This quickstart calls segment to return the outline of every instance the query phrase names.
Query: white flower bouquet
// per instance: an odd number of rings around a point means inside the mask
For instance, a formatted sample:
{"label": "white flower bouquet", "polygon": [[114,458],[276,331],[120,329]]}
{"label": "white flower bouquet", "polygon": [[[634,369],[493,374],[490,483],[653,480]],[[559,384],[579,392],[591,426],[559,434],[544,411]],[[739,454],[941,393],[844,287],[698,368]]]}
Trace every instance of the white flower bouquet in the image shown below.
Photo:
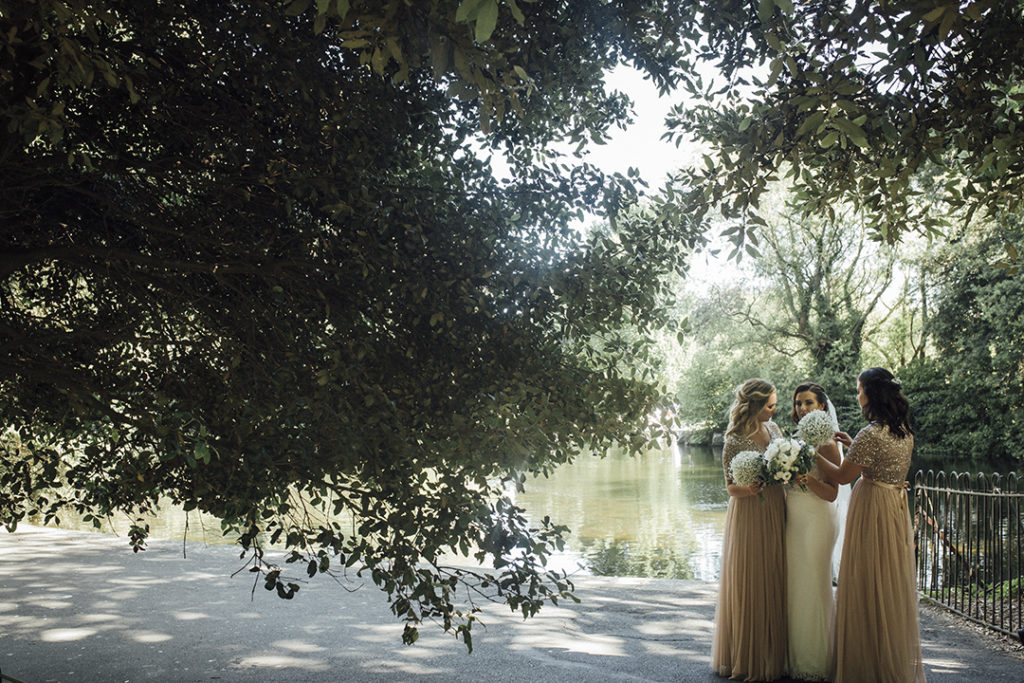
{"label": "white flower bouquet", "polygon": [[729,469],[730,476],[737,485],[750,486],[760,481],[767,481],[767,473],[765,469],[765,462],[762,454],[756,451],[748,450],[737,453],[730,462]]}
{"label": "white flower bouquet", "polygon": [[826,444],[832,441],[836,430],[830,415],[821,410],[813,410],[806,414],[797,425],[797,438],[816,447]]}
{"label": "white flower bouquet", "polygon": [[788,484],[797,475],[807,474],[812,468],[815,463],[815,451],[811,445],[797,438],[777,438],[770,442],[764,454],[765,466],[768,484]]}

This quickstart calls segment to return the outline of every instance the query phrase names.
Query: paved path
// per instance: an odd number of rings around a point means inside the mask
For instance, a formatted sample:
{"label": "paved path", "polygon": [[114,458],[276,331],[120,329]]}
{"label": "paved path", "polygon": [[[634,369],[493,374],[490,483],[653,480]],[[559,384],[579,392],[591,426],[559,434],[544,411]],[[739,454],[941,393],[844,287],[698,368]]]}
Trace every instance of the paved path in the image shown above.
{"label": "paved path", "polygon": [[[371,585],[351,584],[351,592],[322,577],[305,586],[291,602],[258,588],[252,601],[250,574],[229,575],[242,565],[234,548],[191,543],[184,559],[181,543],[154,541],[145,553],[132,554],[124,537],[22,526],[14,535],[0,530],[0,671],[25,683],[62,682],[182,681],[630,681],[721,682],[708,669],[715,586],[703,582],[648,579],[580,577],[576,585],[583,604],[547,608],[526,622],[500,607],[487,606],[484,628],[474,627],[474,653],[432,626],[425,626],[417,645],[401,645],[401,625],[393,619],[380,593]],[[992,650],[975,634],[925,608],[921,627],[929,682],[981,680],[991,683],[1024,681],[1024,662],[1013,654]]]}

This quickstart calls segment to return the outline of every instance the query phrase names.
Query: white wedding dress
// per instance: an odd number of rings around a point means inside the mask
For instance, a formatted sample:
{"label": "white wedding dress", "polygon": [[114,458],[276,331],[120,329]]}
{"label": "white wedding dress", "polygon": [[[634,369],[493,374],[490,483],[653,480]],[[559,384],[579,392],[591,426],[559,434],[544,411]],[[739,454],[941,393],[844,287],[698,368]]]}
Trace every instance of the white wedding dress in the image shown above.
{"label": "white wedding dress", "polygon": [[[787,582],[789,677],[802,680],[829,681],[828,670],[830,634],[834,612],[831,559],[837,532],[836,505],[820,498],[809,490],[803,491],[798,487],[790,487],[787,492],[785,541]],[[811,473],[817,478],[818,470],[816,464]]]}

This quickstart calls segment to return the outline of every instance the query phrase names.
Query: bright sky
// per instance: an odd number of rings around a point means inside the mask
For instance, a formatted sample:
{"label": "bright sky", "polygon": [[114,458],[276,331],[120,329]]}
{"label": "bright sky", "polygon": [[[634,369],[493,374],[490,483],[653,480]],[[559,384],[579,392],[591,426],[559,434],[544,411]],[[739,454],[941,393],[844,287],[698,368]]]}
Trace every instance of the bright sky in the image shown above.
{"label": "bright sky", "polygon": [[[609,132],[610,141],[603,145],[590,144],[586,149],[586,160],[608,174],[617,173],[626,174],[629,168],[636,168],[647,185],[646,194],[655,194],[671,174],[681,167],[690,165],[700,160],[699,150],[696,145],[677,145],[661,138],[667,130],[665,119],[673,105],[682,99],[682,94],[660,97],[657,88],[638,71],[630,67],[620,65],[607,75],[608,88],[624,92],[633,102],[633,123],[625,129],[612,128]],[[713,239],[713,245],[721,250],[721,256],[715,257],[706,250],[693,256],[687,287],[697,291],[706,290],[710,285],[735,279],[738,273],[735,263],[726,261],[725,257],[731,249],[723,246],[721,239]],[[507,174],[508,170],[499,155],[491,157],[493,172],[500,177]]]}
{"label": "bright sky", "polygon": [[[656,87],[636,70],[621,65],[610,73],[607,81],[610,88],[626,93],[634,102],[634,123],[626,130],[612,129],[610,142],[605,145],[591,145],[588,159],[607,173],[617,172],[625,174],[629,167],[637,168],[649,186],[647,192],[655,193],[667,177],[681,167],[699,160],[699,151],[695,145],[688,147],[684,144],[677,148],[674,143],[660,139],[667,130],[664,120],[671,108],[682,96],[660,97]],[[722,253],[717,258],[706,251],[693,255],[688,286],[693,289],[705,291],[710,284],[727,282],[739,276],[734,262],[727,262],[725,257],[731,249],[717,244],[723,240],[713,240],[713,245],[719,247]]]}
{"label": "bright sky", "polygon": [[660,138],[666,132],[665,119],[675,101],[671,96],[659,97],[656,87],[636,70],[625,66],[620,66],[610,73],[607,82],[610,89],[622,91],[634,101],[634,123],[626,130],[612,129],[611,140],[607,145],[591,145],[589,160],[607,173],[616,172],[625,174],[629,167],[637,168],[652,192],[662,185],[668,175],[687,163],[690,155],[684,147],[677,149],[674,144]]}

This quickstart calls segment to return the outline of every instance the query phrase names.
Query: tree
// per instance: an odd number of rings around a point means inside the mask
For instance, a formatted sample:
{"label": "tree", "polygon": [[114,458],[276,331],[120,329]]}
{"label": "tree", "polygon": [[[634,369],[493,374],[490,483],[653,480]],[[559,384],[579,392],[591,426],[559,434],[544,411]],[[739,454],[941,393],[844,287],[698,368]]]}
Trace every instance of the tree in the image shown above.
{"label": "tree", "polygon": [[806,378],[805,359],[799,358],[789,349],[784,353],[779,353],[776,346],[766,343],[764,331],[730,312],[746,310],[758,300],[766,318],[782,312],[775,310],[776,301],[764,301],[760,291],[755,292],[745,280],[730,286],[716,288],[694,301],[687,317],[693,330],[686,347],[686,357],[675,383],[674,393],[679,405],[679,417],[691,431],[690,440],[694,443],[711,443],[714,433],[724,433],[728,423],[729,411],[737,387],[750,377],[762,377],[772,382],[779,390],[779,418],[789,414],[787,389]]}
{"label": "tree", "polygon": [[[759,202],[773,181],[785,176],[792,184],[806,213],[834,218],[834,208],[844,204],[862,208],[875,235],[893,243],[906,231],[932,233],[941,229],[946,214],[969,222],[976,212],[994,218],[1019,209],[1024,195],[1024,134],[1019,125],[1024,94],[1024,4],[989,0],[955,3],[908,0],[796,3],[786,0],[707,2],[695,0],[686,4],[696,17],[686,40],[692,49],[689,61],[715,63],[725,79],[724,87],[688,77],[688,92],[711,102],[677,108],[673,123],[676,139],[697,138],[710,148],[704,167],[684,170],[677,179],[676,194],[698,222],[707,223],[717,208],[739,229],[731,236],[738,250],[749,243],[748,234],[763,225]],[[919,202],[918,175],[939,172],[943,212]]]}
{"label": "tree", "polygon": [[[357,1],[68,3],[41,2],[0,2],[0,216],[0,410],[8,430],[0,473],[0,515],[9,529],[36,511],[52,520],[69,506],[93,519],[148,510],[161,498],[218,516],[249,553],[258,582],[290,599],[301,584],[264,560],[267,544],[282,543],[302,573],[365,571],[386,594],[411,643],[422,620],[435,619],[470,644],[477,594],[498,598],[527,616],[572,589],[566,575],[543,568],[562,531],[545,520],[536,529],[501,493],[504,480],[523,486],[526,474],[616,442],[636,450],[649,440],[639,428],[659,398],[652,383],[620,362],[630,350],[607,340],[628,324],[642,329],[661,322],[661,276],[678,268],[695,236],[662,216],[642,212],[588,243],[571,225],[587,209],[614,220],[638,195],[633,183],[554,152],[556,143],[597,141],[628,113],[626,99],[603,88],[602,71],[624,58],[668,88],[676,80],[682,14],[671,2],[579,3],[478,0],[383,4]],[[493,570],[461,570],[441,564],[447,548],[492,564]],[[508,160],[509,179],[496,179],[486,154]],[[147,530],[139,523],[131,540],[142,548]]]}
{"label": "tree", "polygon": [[[874,339],[887,324],[890,312],[881,302],[894,280],[894,251],[868,240],[856,215],[852,212],[833,221],[804,216],[798,211],[789,211],[787,207],[775,210],[754,239],[761,250],[738,271],[742,278],[728,286],[715,287],[689,316],[698,330],[692,342],[697,346],[679,389],[689,422],[719,421],[732,388],[758,372],[780,387],[779,414],[789,414],[787,390],[802,381],[814,380],[828,389],[844,426],[860,422],[860,410],[849,388],[861,369],[865,340]],[[711,400],[715,390],[724,395]]]}
{"label": "tree", "polygon": [[[845,389],[860,371],[863,340],[870,337],[881,322],[871,319],[893,280],[894,257],[892,251],[869,243],[855,217],[839,215],[833,220],[817,220],[797,214],[770,219],[760,232],[763,256],[756,259],[757,271],[769,284],[764,296],[733,313],[760,329],[766,342],[781,352],[801,354],[808,358],[807,375],[827,388]],[[835,391],[837,408],[860,409],[845,398],[850,391]],[[773,298],[777,305],[766,309],[763,298]],[[775,340],[789,340],[789,346],[781,347]],[[775,315],[765,315],[767,310],[775,310]]]}
{"label": "tree", "polygon": [[941,282],[933,298],[933,313],[929,322],[936,351],[909,364],[903,373],[920,435],[917,439],[930,448],[946,452],[963,461],[1001,467],[1021,462],[1016,438],[1024,418],[1024,305],[1024,273],[1013,267],[994,268],[992,264],[1005,256],[1005,243],[1020,244],[1022,233],[1020,218],[1006,216],[998,229],[995,224],[960,233],[952,242],[935,252],[931,275]]}

